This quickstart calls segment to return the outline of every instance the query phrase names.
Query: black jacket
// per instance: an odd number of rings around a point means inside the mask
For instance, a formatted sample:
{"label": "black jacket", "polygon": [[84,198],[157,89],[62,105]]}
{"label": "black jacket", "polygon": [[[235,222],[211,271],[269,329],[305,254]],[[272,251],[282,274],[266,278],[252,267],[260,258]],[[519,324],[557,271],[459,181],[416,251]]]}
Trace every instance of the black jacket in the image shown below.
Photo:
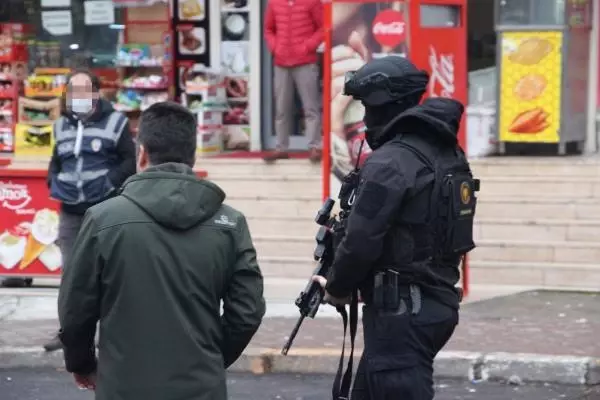
{"label": "black jacket", "polygon": [[[451,306],[458,307],[458,294],[454,287],[459,280],[458,259],[444,260],[447,265],[443,268],[436,266],[418,269],[407,267],[411,262],[427,258],[431,249],[419,248],[420,244],[411,229],[405,229],[409,225],[419,226],[424,224],[429,214],[429,203],[433,181],[429,167],[411,151],[399,143],[408,140],[424,141],[428,144],[453,151],[457,144],[458,125],[464,109],[461,104],[452,100],[439,98],[425,101],[422,105],[410,109],[399,115],[385,129],[395,130],[392,138],[371,154],[360,171],[360,181],[356,199],[347,222],[346,234],[337,250],[326,289],[334,297],[345,297],[358,287],[367,303],[372,292],[372,278],[374,269],[392,267],[400,271],[404,281],[417,281],[423,289]],[[430,177],[428,181],[424,180],[426,175]]]}
{"label": "black jacket", "polygon": [[[135,160],[136,155],[135,148],[129,124],[126,124],[116,146],[116,150],[120,163],[108,172],[108,178],[115,188],[119,188],[125,181],[130,176],[134,174],[136,169]],[[96,109],[90,117],[88,121],[93,123],[102,119],[115,110],[109,102],[100,98]],[[58,155],[56,146],[54,146],[52,156],[49,165],[47,183],[49,188],[53,176],[61,172],[61,163]],[[88,208],[94,205],[94,203],[80,203],[75,205],[69,204],[61,204],[62,211],[83,215]],[[77,116],[67,111],[62,114],[73,126],[77,126]]]}

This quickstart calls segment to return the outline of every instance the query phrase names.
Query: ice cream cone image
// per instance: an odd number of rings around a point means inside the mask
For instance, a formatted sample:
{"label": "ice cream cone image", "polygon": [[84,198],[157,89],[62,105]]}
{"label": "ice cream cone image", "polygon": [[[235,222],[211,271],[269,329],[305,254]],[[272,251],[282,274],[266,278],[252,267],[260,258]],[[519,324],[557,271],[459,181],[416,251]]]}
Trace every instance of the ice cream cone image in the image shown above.
{"label": "ice cream cone image", "polygon": [[47,246],[42,243],[38,241],[30,234],[27,239],[24,255],[19,265],[19,270],[23,270],[36,260],[45,249]]}
{"label": "ice cream cone image", "polygon": [[19,266],[19,270],[23,270],[33,263],[43,253],[46,248],[55,242],[58,238],[58,215],[54,210],[44,209],[37,212],[34,217],[31,228],[31,232],[28,236],[24,254]]}

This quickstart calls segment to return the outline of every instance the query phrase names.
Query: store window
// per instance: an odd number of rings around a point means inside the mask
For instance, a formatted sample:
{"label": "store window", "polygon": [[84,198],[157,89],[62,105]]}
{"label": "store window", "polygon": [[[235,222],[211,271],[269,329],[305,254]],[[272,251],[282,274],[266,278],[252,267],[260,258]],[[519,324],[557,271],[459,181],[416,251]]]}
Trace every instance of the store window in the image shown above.
{"label": "store window", "polygon": [[[29,26],[30,39],[29,48],[29,69],[46,66],[51,67],[70,67],[82,65],[89,67],[114,67],[116,50],[124,27],[124,9],[120,8],[114,9],[114,23],[95,25],[86,25],[84,2],[76,0],[55,2],[46,0],[0,0],[0,22],[7,23],[23,23]],[[65,4],[70,4],[70,7],[58,6]],[[48,24],[53,20],[57,25]]]}
{"label": "store window", "polygon": [[420,5],[420,21],[422,27],[457,27],[461,25],[460,14],[461,10],[461,6],[443,5]]}
{"label": "store window", "polygon": [[560,25],[564,25],[564,20],[565,0],[501,0],[499,4],[498,15],[500,25],[542,25],[547,26]]}
{"label": "store window", "polygon": [[468,53],[468,67],[469,71],[474,71],[496,67],[496,41],[497,37],[494,25],[494,0],[478,0],[476,1],[469,1],[467,5],[467,27],[468,43],[467,47]]}

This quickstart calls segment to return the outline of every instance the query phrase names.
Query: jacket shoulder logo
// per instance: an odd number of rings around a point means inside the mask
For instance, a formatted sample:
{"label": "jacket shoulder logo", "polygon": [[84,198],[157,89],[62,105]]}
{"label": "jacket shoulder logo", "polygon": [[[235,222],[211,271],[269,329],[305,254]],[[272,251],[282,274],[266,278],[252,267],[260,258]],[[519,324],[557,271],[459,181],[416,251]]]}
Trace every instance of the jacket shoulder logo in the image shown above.
{"label": "jacket shoulder logo", "polygon": [[460,191],[461,199],[462,203],[466,205],[470,203],[471,197],[471,190],[470,185],[466,182],[462,182],[460,187]]}
{"label": "jacket shoulder logo", "polygon": [[214,223],[227,226],[234,227],[237,225],[236,222],[230,221],[228,217],[225,215],[221,215],[219,218],[214,220]]}

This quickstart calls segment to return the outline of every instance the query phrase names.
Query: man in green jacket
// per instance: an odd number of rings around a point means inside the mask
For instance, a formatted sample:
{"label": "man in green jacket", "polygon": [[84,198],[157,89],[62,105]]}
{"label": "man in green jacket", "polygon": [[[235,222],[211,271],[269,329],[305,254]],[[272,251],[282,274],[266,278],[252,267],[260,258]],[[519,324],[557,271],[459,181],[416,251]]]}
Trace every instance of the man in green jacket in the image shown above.
{"label": "man in green jacket", "polygon": [[[59,295],[59,314],[66,369],[73,374],[79,387],[96,389],[96,400],[225,400],[227,395],[225,370],[239,357],[257,330],[264,315],[263,280],[246,220],[242,213],[224,204],[225,194],[215,183],[197,178],[193,172],[196,144],[196,122],[190,111],[177,104],[168,102],[153,105],[142,114],[139,128],[137,156],[138,173],[124,183],[118,196],[92,207],[87,211],[70,260],[65,267]],[[100,327],[98,360],[95,353],[94,339],[98,320]]]}

